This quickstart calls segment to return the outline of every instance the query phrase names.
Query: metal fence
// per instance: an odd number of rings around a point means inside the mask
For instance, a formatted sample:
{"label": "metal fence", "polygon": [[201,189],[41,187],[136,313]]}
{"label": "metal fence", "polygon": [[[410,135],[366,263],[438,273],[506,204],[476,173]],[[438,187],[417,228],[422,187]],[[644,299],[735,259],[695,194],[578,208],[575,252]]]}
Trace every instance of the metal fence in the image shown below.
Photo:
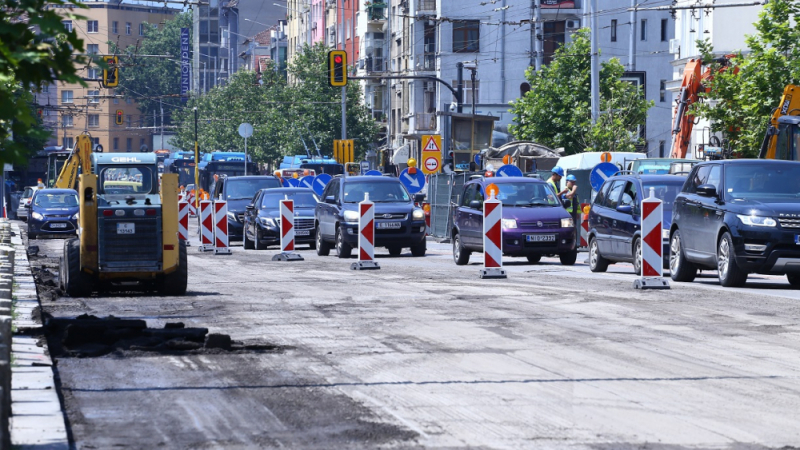
{"label": "metal fence", "polygon": [[430,176],[430,182],[428,196],[431,206],[431,235],[438,238],[443,239],[449,238],[449,231],[452,226],[452,206],[457,203],[462,191],[463,186],[473,173],[452,173],[450,174],[438,174]]}

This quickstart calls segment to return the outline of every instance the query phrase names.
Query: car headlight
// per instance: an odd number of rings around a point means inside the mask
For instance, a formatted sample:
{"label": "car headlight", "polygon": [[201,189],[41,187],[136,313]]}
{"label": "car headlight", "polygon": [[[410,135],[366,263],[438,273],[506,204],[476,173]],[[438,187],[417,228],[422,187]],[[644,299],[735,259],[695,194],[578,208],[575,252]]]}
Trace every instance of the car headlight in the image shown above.
{"label": "car headlight", "polygon": [[777,222],[773,218],[769,217],[756,216],[752,215],[736,215],[741,221],[744,225],[766,227],[773,227],[777,226]]}
{"label": "car headlight", "polygon": [[517,228],[517,223],[515,219],[503,219],[501,220],[502,224],[502,227],[508,229],[513,229]]}
{"label": "car headlight", "polygon": [[359,218],[359,216],[358,212],[350,210],[346,210],[348,211],[344,211],[343,217],[344,217],[345,222],[358,222]]}
{"label": "car headlight", "polygon": [[413,220],[424,220],[425,216],[424,210],[420,209],[414,209],[412,216]]}
{"label": "car headlight", "polygon": [[79,220],[79,212],[77,212],[72,216],[72,220]]}
{"label": "car headlight", "polygon": [[572,218],[563,218],[559,221],[562,223],[560,223],[562,228],[570,228],[574,227],[574,222]]}
{"label": "car headlight", "polygon": [[44,218],[45,217],[41,214],[37,212],[32,212],[31,216],[32,216],[33,219],[38,220],[43,220]]}
{"label": "car headlight", "polygon": [[234,221],[234,222],[238,222],[238,218],[236,214],[233,212],[228,212],[227,215],[228,219]]}
{"label": "car headlight", "polygon": [[275,221],[271,218],[265,217],[260,217],[259,219],[262,225],[274,227],[276,225]]}

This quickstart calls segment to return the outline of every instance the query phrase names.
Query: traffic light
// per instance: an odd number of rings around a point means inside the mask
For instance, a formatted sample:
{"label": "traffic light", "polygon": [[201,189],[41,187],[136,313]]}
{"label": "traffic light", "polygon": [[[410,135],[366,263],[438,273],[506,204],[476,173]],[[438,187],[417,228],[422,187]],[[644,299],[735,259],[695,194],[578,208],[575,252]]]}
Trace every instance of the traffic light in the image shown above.
{"label": "traffic light", "polygon": [[115,123],[117,125],[123,125],[124,121],[124,119],[123,114],[124,114],[123,110],[116,110]]}
{"label": "traffic light", "polygon": [[333,87],[342,87],[347,85],[347,53],[343,50],[333,50],[328,53],[328,77],[329,85]]}
{"label": "traffic light", "polygon": [[107,66],[103,71],[103,77],[101,83],[104,88],[110,88],[118,86],[119,82],[119,73],[118,58],[115,56],[103,56],[103,59]]}

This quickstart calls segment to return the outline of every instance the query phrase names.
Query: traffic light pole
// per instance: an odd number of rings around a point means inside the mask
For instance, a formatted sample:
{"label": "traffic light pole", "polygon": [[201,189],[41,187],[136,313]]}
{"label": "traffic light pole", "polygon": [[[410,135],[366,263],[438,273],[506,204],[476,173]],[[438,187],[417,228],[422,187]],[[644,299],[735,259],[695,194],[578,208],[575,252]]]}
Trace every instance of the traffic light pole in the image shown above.
{"label": "traffic light pole", "polygon": [[195,171],[195,208],[199,208],[199,157],[198,134],[198,112],[197,107],[194,107],[194,141]]}
{"label": "traffic light pole", "polygon": [[341,135],[342,135],[341,139],[347,139],[346,120],[346,86],[342,86],[341,91],[341,108],[342,112]]}

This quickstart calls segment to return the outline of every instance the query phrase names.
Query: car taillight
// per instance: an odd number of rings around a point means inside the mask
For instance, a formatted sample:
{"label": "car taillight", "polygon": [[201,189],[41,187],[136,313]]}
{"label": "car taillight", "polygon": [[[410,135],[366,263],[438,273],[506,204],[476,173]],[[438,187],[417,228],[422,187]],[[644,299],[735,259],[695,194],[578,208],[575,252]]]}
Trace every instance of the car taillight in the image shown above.
{"label": "car taillight", "polygon": [[106,217],[114,215],[112,210],[104,210],[103,212],[103,216],[107,216]]}
{"label": "car taillight", "polygon": [[151,216],[155,216],[156,214],[156,210],[154,209],[147,209],[146,211],[146,215]]}

